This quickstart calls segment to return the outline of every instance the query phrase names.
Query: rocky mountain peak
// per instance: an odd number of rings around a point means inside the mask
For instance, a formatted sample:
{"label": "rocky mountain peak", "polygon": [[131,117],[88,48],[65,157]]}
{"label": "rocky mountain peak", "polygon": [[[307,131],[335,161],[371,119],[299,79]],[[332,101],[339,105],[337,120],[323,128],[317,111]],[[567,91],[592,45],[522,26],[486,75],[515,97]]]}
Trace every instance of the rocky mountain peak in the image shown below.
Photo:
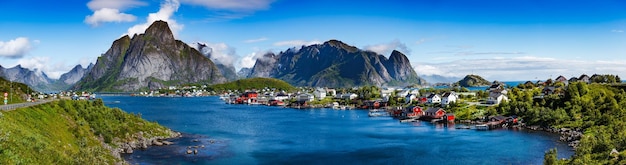
{"label": "rocky mountain peak", "polygon": [[17,65],[12,68],[9,69],[26,69],[22,67],[21,64],[19,64]]}
{"label": "rocky mountain peak", "polygon": [[61,75],[59,79],[59,81],[61,81],[68,85],[71,85],[77,82],[84,76],[86,72],[88,72],[90,68],[83,68],[82,65],[78,64],[72,69],[68,72]]}
{"label": "rocky mountain peak", "polygon": [[322,47],[332,47],[340,49],[343,49],[349,52],[354,52],[359,51],[359,49],[353,46],[347,44],[343,42],[338,40],[333,39],[328,41],[327,41],[322,44]]}
{"label": "rocky mountain peak", "polygon": [[146,30],[144,34],[145,35],[151,37],[163,43],[171,42],[175,41],[174,35],[173,34],[169,27],[168,23],[164,21],[160,20],[153,22]]}
{"label": "rocky mountain peak", "polygon": [[[190,83],[207,83],[209,84],[226,82],[226,80],[212,61],[196,49],[179,40],[175,39],[167,23],[163,21],[155,21],[143,34],[135,35],[131,40],[127,35],[113,42],[112,46],[106,53],[99,57],[96,63],[81,80],[74,85],[73,89],[100,91],[125,91],[154,90],[173,85],[178,85]],[[235,75],[234,68],[232,75]]]}
{"label": "rocky mountain peak", "polygon": [[408,59],[405,54],[401,53],[400,51],[394,50],[393,50],[389,58],[390,60],[393,59],[399,61],[408,61]]}
{"label": "rocky mountain peak", "polygon": [[362,50],[338,40],[330,40],[321,44],[302,47],[298,52],[288,50],[275,55],[272,53],[265,54],[263,58],[258,58],[250,74],[251,77],[270,77],[283,80],[298,86],[315,86],[338,87],[347,87],[365,85],[393,85],[420,84],[425,81],[418,77],[404,54],[397,52],[394,53],[395,60],[389,60],[384,56],[371,51]]}

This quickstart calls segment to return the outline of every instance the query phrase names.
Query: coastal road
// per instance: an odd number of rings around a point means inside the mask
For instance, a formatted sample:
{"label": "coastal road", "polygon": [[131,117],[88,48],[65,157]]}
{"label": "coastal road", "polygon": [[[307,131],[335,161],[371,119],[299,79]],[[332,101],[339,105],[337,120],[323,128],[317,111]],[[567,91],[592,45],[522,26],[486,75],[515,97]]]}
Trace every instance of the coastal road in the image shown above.
{"label": "coastal road", "polygon": [[5,111],[10,111],[14,110],[18,108],[27,107],[38,105],[46,103],[53,101],[52,99],[45,99],[47,100],[42,100],[34,102],[29,102],[13,104],[4,105],[0,105],[0,110]]}

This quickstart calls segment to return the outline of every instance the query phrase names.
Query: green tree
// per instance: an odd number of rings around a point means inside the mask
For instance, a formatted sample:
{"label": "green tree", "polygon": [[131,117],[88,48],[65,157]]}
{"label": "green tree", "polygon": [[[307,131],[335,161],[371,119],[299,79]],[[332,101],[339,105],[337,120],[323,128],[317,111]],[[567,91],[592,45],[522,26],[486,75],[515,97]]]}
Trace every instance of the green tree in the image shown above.
{"label": "green tree", "polygon": [[555,148],[551,149],[544,154],[544,159],[543,164],[546,165],[558,165],[558,157],[557,150],[558,149]]}

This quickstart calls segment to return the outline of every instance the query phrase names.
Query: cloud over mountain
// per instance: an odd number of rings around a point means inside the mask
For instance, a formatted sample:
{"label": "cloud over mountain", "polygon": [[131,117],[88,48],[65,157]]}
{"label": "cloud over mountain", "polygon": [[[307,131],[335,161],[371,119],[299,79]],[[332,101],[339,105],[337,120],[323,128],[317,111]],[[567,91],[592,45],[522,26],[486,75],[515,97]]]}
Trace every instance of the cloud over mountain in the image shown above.
{"label": "cloud over mountain", "polygon": [[309,41],[303,40],[290,40],[288,41],[282,41],[276,42],[272,45],[277,46],[285,46],[296,47],[307,46],[317,44],[321,44],[322,42],[318,40],[313,40]]}
{"label": "cloud over mountain", "polygon": [[94,12],[93,14],[85,17],[84,23],[88,24],[94,27],[98,27],[101,23],[114,22],[132,22],[136,20],[136,16],[132,15],[133,14],[122,13],[121,10],[134,7],[148,5],[144,2],[133,0],[93,0],[87,3],[88,8]]}
{"label": "cloud over mountain", "polygon": [[204,55],[211,59],[214,62],[218,64],[228,65],[229,66],[233,66],[235,61],[240,57],[236,54],[236,49],[224,43],[207,43],[199,42],[195,44],[190,44],[192,45]]}
{"label": "cloud over mountain", "polygon": [[180,6],[180,2],[177,0],[166,0],[160,5],[160,9],[155,13],[150,13],[147,18],[145,23],[139,24],[129,28],[126,34],[132,37],[135,34],[140,34],[144,32],[154,21],[161,20],[167,22],[175,37],[182,29],[183,29],[184,25],[176,23],[178,22],[172,18],[173,14],[177,12]]}
{"label": "cloud over mountain", "polygon": [[18,37],[18,38],[4,42],[5,41],[0,41],[0,57],[13,58],[21,58],[25,56],[32,48],[31,43],[28,38],[24,37]]}
{"label": "cloud over mountain", "polygon": [[384,43],[380,44],[372,45],[365,46],[364,49],[367,50],[375,52],[379,54],[385,54],[383,55],[390,54],[393,50],[397,50],[406,54],[410,54],[411,51],[410,50],[406,45],[398,40],[395,40],[388,43]]}
{"label": "cloud over mountain", "polygon": [[136,20],[136,17],[133,15],[122,13],[117,9],[105,8],[101,8],[103,9],[96,10],[93,15],[86,16],[84,22],[90,25],[95,27],[100,25],[101,23],[108,22],[131,22]]}

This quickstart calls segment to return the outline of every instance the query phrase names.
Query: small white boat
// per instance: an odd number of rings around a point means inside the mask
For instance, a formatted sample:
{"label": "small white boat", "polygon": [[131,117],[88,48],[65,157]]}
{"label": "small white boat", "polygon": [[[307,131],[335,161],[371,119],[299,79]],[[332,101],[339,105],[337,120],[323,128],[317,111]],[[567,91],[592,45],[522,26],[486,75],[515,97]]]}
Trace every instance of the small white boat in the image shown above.
{"label": "small white boat", "polygon": [[489,126],[485,124],[479,124],[481,125],[477,125],[475,126],[477,130],[488,130],[489,128]]}
{"label": "small white boat", "polygon": [[369,111],[368,114],[369,117],[374,117],[389,116],[389,114],[386,110],[382,109],[373,109]]}
{"label": "small white boat", "polygon": [[415,122],[419,121],[418,118],[403,118],[405,119],[400,119],[401,124],[402,123],[409,122]]}

